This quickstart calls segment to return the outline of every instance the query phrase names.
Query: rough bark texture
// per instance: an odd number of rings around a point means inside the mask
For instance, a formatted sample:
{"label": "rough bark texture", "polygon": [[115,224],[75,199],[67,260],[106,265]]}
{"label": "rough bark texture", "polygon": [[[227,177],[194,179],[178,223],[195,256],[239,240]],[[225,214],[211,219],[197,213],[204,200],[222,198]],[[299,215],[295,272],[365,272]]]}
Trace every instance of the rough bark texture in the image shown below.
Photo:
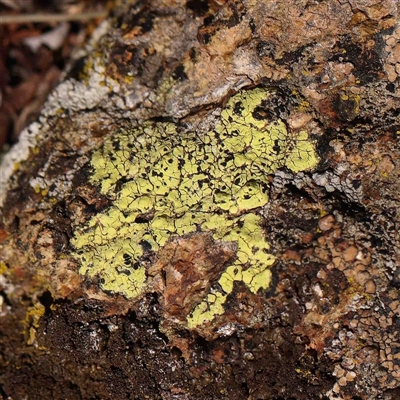
{"label": "rough bark texture", "polygon": [[95,33],[91,44],[77,55],[74,64],[47,103],[39,120],[24,132],[20,142],[3,161],[0,284],[0,395],[5,399],[299,399],[400,399],[400,245],[399,241],[400,179],[400,31],[397,0],[278,0],[186,1],[160,0],[122,3]]}

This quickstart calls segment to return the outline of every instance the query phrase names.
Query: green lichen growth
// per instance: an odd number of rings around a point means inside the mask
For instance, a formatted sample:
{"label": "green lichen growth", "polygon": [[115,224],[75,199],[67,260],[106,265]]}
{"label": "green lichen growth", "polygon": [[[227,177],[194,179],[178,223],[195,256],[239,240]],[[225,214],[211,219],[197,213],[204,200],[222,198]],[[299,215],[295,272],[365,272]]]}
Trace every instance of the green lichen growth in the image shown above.
{"label": "green lichen growth", "polygon": [[27,344],[32,346],[35,342],[37,329],[39,328],[40,319],[45,313],[45,308],[42,304],[38,303],[28,308],[23,324],[27,332],[28,336]]}
{"label": "green lichen growth", "polygon": [[237,258],[219,278],[221,290],[212,292],[196,307],[188,318],[188,327],[194,327],[223,313],[223,306],[236,281],[243,281],[253,293],[269,287],[271,275],[270,268],[274,262],[260,225],[261,219],[254,211],[268,203],[268,175],[285,166],[295,172],[314,168],[318,161],[313,144],[305,131],[290,136],[282,120],[269,121],[264,117],[263,103],[269,95],[268,91],[259,88],[241,92],[231,98],[221,114],[220,120],[212,131],[204,134],[193,132],[177,133],[177,125],[170,123],[149,123],[139,128],[121,132],[104,142],[103,147],[94,153],[91,162],[93,168],[92,183],[100,185],[102,193],[114,198],[113,205],[105,212],[94,216],[87,224],[76,231],[73,244],[77,250],[75,255],[81,263],[80,274],[99,278],[102,289],[122,294],[128,298],[135,298],[144,292],[146,285],[146,272],[140,261],[146,248],[156,252],[174,235],[180,236],[199,230],[212,232],[215,240],[234,241],[238,245]]}
{"label": "green lichen growth", "polygon": [[6,273],[7,271],[8,273],[8,268],[5,262],[1,261],[0,262],[0,275],[2,275]]}

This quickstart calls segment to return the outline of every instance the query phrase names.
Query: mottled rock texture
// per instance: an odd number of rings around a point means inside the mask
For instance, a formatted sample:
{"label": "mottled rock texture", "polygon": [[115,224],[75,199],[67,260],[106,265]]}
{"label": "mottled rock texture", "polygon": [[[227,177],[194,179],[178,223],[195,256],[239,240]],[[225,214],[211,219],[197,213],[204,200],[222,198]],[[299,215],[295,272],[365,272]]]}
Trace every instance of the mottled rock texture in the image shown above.
{"label": "mottled rock texture", "polygon": [[2,162],[1,177],[0,280],[0,396],[4,399],[163,399],[167,400],[400,399],[400,83],[400,39],[399,4],[397,0],[301,1],[234,0],[122,1],[94,34],[91,43],[78,52],[60,84],[48,100],[39,119],[23,133],[21,140]]}

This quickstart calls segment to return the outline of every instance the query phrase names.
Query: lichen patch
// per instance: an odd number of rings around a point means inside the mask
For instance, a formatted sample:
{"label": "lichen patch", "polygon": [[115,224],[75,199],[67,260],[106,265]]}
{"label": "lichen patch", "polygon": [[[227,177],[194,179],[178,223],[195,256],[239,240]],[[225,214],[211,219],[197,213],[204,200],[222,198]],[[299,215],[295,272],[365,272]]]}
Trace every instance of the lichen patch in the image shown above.
{"label": "lichen patch", "polygon": [[267,90],[259,88],[238,93],[229,100],[213,130],[203,134],[192,132],[178,133],[174,123],[148,123],[139,128],[120,132],[106,140],[102,148],[94,152],[91,162],[93,169],[90,183],[101,186],[101,192],[114,199],[112,207],[89,220],[87,224],[77,229],[72,243],[76,249],[75,257],[80,261],[80,274],[90,277],[98,277],[102,290],[122,294],[129,299],[137,298],[145,291],[147,283],[146,269],[142,262],[144,254],[150,252],[156,253],[174,236],[183,236],[197,231],[210,232],[215,240],[235,243],[237,251],[234,261],[219,277],[218,288],[211,290],[200,303],[194,304],[188,318],[188,327],[194,327],[223,313],[223,306],[236,281],[243,281],[252,293],[269,287],[271,275],[270,269],[276,259],[271,254],[261,226],[261,218],[256,211],[268,202],[268,174],[273,174],[277,169],[285,167],[295,172],[311,169],[319,162],[313,144],[305,130],[291,135],[282,120],[269,120],[265,102],[269,95]]}

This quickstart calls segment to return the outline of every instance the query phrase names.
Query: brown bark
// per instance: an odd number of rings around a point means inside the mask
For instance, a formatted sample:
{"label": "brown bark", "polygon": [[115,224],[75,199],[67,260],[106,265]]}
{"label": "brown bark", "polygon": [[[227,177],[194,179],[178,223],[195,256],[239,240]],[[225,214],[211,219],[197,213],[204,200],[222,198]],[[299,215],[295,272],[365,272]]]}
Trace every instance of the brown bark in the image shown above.
{"label": "brown bark", "polygon": [[400,145],[399,102],[400,33],[397,0],[303,1],[165,1],[132,2],[120,6],[95,33],[91,43],[77,55],[72,67],[47,103],[39,120],[28,128],[2,165],[2,223],[0,233],[0,395],[5,399],[379,399],[400,398],[399,334],[400,245],[399,240]]}

